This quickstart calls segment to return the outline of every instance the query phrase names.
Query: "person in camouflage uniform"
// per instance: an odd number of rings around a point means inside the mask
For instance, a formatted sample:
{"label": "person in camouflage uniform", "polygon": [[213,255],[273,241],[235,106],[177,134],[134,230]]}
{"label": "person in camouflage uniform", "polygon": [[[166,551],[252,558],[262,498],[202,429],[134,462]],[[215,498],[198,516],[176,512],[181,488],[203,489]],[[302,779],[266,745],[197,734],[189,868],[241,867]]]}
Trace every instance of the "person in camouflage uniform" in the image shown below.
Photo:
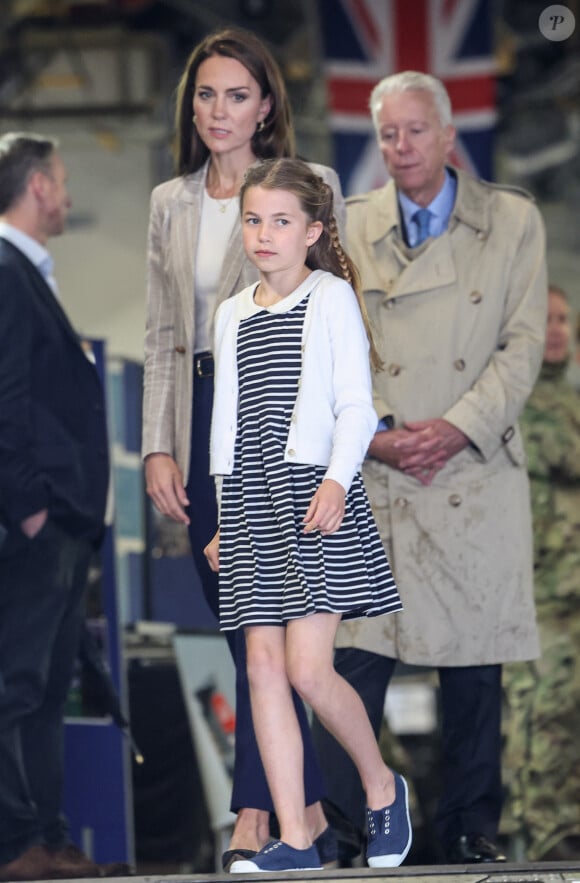
{"label": "person in camouflage uniform", "polygon": [[567,379],[571,328],[568,301],[563,290],[550,286],[547,336],[541,374],[521,418],[531,483],[534,537],[535,595],[542,652],[539,661],[509,664],[504,669],[504,687],[508,710],[505,735],[504,772],[507,791],[502,830],[513,839],[516,856],[535,860],[580,858],[580,396]]}

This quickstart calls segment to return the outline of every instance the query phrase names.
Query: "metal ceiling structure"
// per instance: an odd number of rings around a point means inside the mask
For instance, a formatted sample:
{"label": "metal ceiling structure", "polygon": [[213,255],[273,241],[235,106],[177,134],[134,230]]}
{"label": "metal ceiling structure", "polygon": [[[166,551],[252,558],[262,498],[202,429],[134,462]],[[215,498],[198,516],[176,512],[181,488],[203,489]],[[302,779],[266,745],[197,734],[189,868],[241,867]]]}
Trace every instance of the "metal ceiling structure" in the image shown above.
{"label": "metal ceiling structure", "polygon": [[60,120],[105,119],[124,123],[155,119],[171,124],[173,91],[183,65],[192,47],[208,32],[230,23],[251,29],[269,44],[281,66],[294,110],[300,152],[324,162],[329,137],[321,121],[325,114],[325,98],[320,66],[320,52],[315,3],[305,0],[213,0],[210,4],[196,0],[4,0],[0,10],[0,119],[13,128],[15,121]]}

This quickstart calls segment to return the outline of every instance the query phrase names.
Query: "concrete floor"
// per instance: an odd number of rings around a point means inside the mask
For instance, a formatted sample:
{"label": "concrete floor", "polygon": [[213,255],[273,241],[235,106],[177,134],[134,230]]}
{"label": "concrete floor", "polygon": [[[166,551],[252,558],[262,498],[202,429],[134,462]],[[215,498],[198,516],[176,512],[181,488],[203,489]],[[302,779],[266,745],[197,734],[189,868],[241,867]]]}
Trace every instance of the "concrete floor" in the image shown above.
{"label": "concrete floor", "polygon": [[[127,880],[133,883],[211,883],[229,883],[238,878],[242,881],[261,880],[291,881],[306,880],[322,880],[326,883],[344,883],[348,881],[365,880],[374,882],[403,880],[407,883],[580,883],[580,862],[531,863],[507,863],[482,865],[438,865],[431,868],[424,866],[405,866],[387,870],[383,869],[355,868],[304,872],[268,873],[231,875],[225,874],[174,874],[135,876],[115,879],[119,881]],[[98,882],[85,879],[84,883]]]}

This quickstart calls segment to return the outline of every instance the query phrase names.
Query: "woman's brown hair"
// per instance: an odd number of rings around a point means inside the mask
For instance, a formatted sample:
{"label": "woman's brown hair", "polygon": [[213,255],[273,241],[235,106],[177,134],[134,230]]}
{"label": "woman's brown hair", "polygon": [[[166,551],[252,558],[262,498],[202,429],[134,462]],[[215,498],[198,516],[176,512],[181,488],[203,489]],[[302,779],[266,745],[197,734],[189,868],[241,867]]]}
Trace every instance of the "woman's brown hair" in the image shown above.
{"label": "woman's brown hair", "polygon": [[256,130],[252,139],[252,150],[257,158],[262,159],[294,155],[295,149],[290,105],[282,74],[269,49],[252,32],[236,27],[229,27],[206,36],[194,49],[188,59],[177,88],[176,101],[174,159],[177,174],[184,175],[195,172],[203,165],[210,152],[200,137],[192,121],[195,84],[198,70],[201,64],[210,57],[219,56],[235,59],[243,65],[259,85],[262,99],[270,96],[271,107],[260,130]]}

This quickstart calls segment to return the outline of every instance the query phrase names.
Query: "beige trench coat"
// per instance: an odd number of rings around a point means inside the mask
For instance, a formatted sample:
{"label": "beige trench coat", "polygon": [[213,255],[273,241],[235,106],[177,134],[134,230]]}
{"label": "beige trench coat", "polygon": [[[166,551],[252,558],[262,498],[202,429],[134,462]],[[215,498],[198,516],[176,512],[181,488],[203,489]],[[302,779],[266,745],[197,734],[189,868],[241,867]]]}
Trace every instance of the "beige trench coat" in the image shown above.
{"label": "beige trench coat", "polygon": [[363,469],[370,499],[403,601],[404,612],[368,621],[342,624],[337,646],[356,646],[411,663],[436,666],[489,664],[534,658],[539,653],[533,599],[531,519],[525,457],[517,419],[534,384],[542,359],[547,303],[544,232],[539,212],[527,196],[473,180],[459,171],[457,198],[448,231],[411,253],[402,242],[395,187],[391,181],[382,189],[347,201],[347,246],[361,273],[366,302],[386,369],[375,378],[375,406],[379,415],[392,415],[397,427],[405,421],[443,417],[468,434],[472,445],[451,459],[428,487],[372,458]]}
{"label": "beige trench coat", "polygon": [[[207,164],[192,175],[173,179],[156,187],[151,195],[147,263],[147,310],[145,343],[142,456],[157,452],[167,453],[175,458],[186,485],[188,477],[191,439],[191,420],[193,401],[193,354],[195,319],[195,261],[201,213],[201,202],[207,171]],[[246,257],[243,248],[239,217],[232,231],[227,250],[227,258],[221,272],[216,309],[222,301],[258,280],[257,270]],[[333,188],[335,203],[335,212],[339,228],[345,230],[345,208],[338,177],[332,168],[312,163],[311,168]]]}

